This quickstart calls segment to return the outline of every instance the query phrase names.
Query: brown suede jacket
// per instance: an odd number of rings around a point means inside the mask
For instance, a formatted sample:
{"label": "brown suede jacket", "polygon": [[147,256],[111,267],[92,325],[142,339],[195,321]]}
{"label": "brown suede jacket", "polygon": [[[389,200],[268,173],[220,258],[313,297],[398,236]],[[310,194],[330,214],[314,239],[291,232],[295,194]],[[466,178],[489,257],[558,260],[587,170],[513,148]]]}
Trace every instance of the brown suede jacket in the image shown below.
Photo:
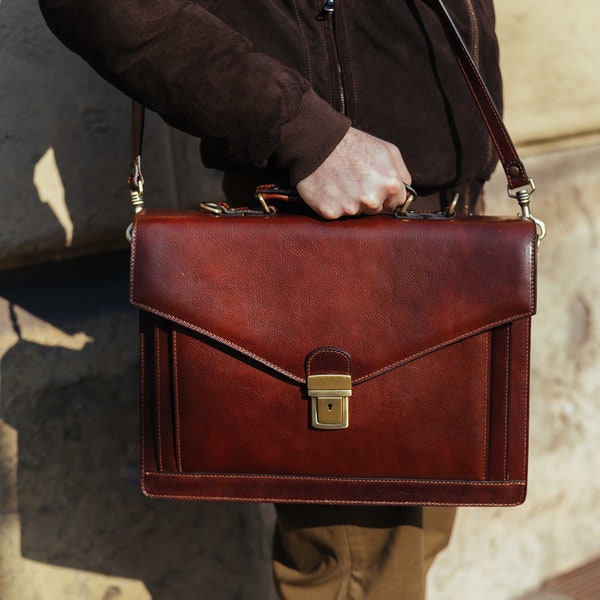
{"label": "brown suede jacket", "polygon": [[[343,137],[350,125],[398,145],[417,187],[424,192],[489,177],[496,160],[486,132],[433,10],[422,0],[385,0],[381,2],[342,0],[38,0],[50,28],[66,45],[86,59],[107,81],[160,114],[170,124],[203,139],[206,152],[220,163],[256,170],[272,164],[286,172],[294,185],[315,170]],[[499,103],[501,91],[493,0],[447,0],[446,4],[474,56],[494,97]]]}

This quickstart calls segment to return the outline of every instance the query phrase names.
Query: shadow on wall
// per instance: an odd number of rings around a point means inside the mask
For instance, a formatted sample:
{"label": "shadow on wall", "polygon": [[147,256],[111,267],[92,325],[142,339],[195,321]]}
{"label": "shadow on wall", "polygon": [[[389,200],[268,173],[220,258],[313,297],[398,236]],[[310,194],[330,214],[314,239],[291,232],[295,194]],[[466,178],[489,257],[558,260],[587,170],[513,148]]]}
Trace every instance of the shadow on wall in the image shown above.
{"label": "shadow on wall", "polygon": [[[19,272],[12,281],[5,275],[0,294],[5,300],[1,324],[9,320],[14,330],[13,344],[0,360],[2,418],[18,432],[17,498],[21,524],[21,553],[24,558],[53,565],[143,581],[152,598],[163,600],[210,599],[266,599],[272,594],[269,559],[271,513],[266,506],[233,504],[175,502],[143,498],[139,488],[136,339],[137,315],[127,304],[127,256],[121,254],[90,264],[89,259],[74,266]],[[74,348],[51,345],[57,330]],[[1,597],[13,600],[31,595],[24,581],[23,596]],[[97,596],[81,594],[78,600]]]}
{"label": "shadow on wall", "polygon": [[[6,268],[29,262],[43,262],[61,257],[76,256],[90,247],[96,249],[117,247],[115,224],[130,217],[125,195],[122,205],[115,204],[121,179],[114,176],[121,169],[126,177],[128,144],[127,99],[101,81],[82,61],[62,47],[46,27],[35,0],[0,3],[0,34],[3,40],[0,49],[0,104],[3,108],[0,123],[4,138],[0,148],[0,221],[4,224],[0,236],[0,267]],[[63,189],[63,207],[58,206],[61,185]],[[67,193],[68,209],[64,201],[65,189]],[[49,202],[47,190],[56,203]],[[40,186],[45,189],[39,197]]]}
{"label": "shadow on wall", "polygon": [[[100,574],[143,581],[152,598],[163,600],[267,599],[272,594],[269,567],[271,508],[257,505],[182,503],[144,499],[138,486],[137,315],[127,302],[127,249],[123,253],[0,274],[0,434],[8,433],[0,445],[0,489],[0,527],[18,513],[20,525],[12,539],[0,535],[0,550],[22,547],[0,558],[0,597],[4,600],[98,599],[98,592],[84,591],[86,576]],[[80,59],[63,48],[47,29],[35,0],[0,0],[0,132],[0,270],[125,247],[123,232],[132,215],[125,188],[129,155],[129,101],[99,78]],[[220,174],[209,175],[200,168],[197,141],[172,131],[150,118],[144,163],[151,204],[165,206],[176,204],[183,195],[192,203],[218,195]],[[47,565],[77,570],[79,589],[57,583],[57,592],[51,591],[48,580],[70,577],[75,571],[48,574]]]}
{"label": "shadow on wall", "polygon": [[[127,189],[127,179],[130,157],[130,100],[105,82],[77,56],[66,49],[51,33],[44,22],[36,0],[5,0],[0,3],[0,130],[2,134],[0,151],[0,269],[14,268],[24,264],[39,263],[125,247],[124,231],[132,216]],[[203,168],[199,157],[198,140],[167,127],[156,115],[149,114],[144,156],[147,197],[150,204],[164,206],[197,204],[202,199],[213,201],[220,199],[220,174]]]}

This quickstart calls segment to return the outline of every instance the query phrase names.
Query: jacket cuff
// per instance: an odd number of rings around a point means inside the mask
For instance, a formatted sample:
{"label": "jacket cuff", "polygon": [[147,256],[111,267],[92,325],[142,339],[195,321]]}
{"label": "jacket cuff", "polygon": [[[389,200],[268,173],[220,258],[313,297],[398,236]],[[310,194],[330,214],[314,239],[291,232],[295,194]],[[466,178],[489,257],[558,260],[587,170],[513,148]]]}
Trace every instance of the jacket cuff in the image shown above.
{"label": "jacket cuff", "polygon": [[278,144],[274,152],[274,156],[277,166],[289,174],[290,184],[295,185],[309,175],[319,167],[339,143],[351,126],[350,119],[334,109],[311,89],[304,95],[299,112],[281,127],[281,136]]}

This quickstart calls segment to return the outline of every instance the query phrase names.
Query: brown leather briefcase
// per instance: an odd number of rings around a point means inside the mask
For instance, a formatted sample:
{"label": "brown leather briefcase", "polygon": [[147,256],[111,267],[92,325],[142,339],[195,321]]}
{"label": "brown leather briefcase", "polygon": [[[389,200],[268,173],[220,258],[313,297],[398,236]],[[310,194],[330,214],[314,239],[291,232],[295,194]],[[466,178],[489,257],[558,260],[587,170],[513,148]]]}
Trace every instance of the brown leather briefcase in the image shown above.
{"label": "brown leather briefcase", "polygon": [[[142,483],[146,495],[188,499],[352,504],[509,505],[522,503],[526,493],[528,421],[530,322],[535,311],[537,230],[528,208],[531,183],[483,86],[451,30],[449,36],[496,145],[511,189],[523,208],[522,218],[457,217],[450,213],[419,214],[405,209],[396,214],[325,221],[313,215],[271,211],[259,216],[232,217],[227,211],[141,210],[135,217],[132,240],[131,300],[140,310],[142,446]],[[139,202],[139,155],[131,176],[134,202]]]}
{"label": "brown leather briefcase", "polygon": [[133,241],[132,302],[141,309],[143,488],[149,495],[224,500],[420,504],[517,504],[525,499],[530,318],[535,308],[536,226],[528,220],[485,217],[411,221],[382,216],[326,222],[310,216],[288,215],[238,218],[180,211],[151,211],[137,215]]}

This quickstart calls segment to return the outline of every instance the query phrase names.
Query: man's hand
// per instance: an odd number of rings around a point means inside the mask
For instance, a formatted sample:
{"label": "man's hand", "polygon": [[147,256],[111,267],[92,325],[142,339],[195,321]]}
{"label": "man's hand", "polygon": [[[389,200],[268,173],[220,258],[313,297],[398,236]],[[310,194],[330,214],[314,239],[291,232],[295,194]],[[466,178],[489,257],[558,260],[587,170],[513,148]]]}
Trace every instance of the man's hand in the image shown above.
{"label": "man's hand", "polygon": [[325,218],[330,219],[362,213],[375,214],[385,211],[390,212],[405,201],[406,195],[404,183],[411,184],[411,177],[397,147],[389,143],[351,127],[338,145],[323,163],[310,175],[297,184],[297,190],[305,202],[316,212]]}

